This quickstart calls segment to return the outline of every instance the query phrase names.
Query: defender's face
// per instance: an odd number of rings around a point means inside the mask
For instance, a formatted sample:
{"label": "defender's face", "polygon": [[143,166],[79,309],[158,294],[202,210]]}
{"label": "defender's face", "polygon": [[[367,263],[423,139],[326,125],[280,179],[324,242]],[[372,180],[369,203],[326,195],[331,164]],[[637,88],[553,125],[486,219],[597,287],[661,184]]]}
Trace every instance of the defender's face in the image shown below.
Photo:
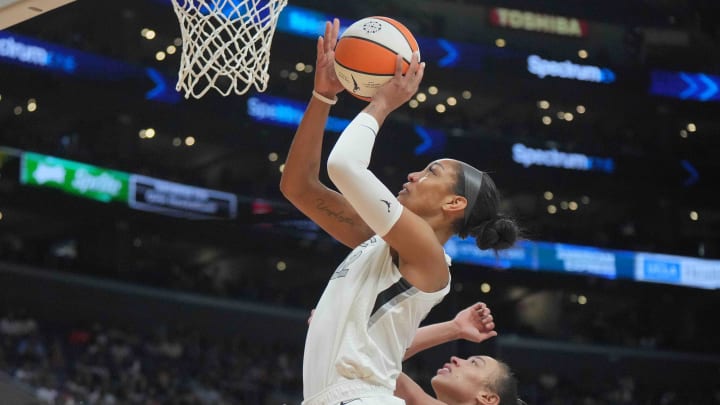
{"label": "defender's face", "polygon": [[477,396],[481,389],[499,377],[502,370],[500,364],[493,358],[486,356],[474,356],[464,359],[453,356],[448,363],[444,364],[437,372],[436,376],[431,380],[431,384],[438,397],[448,398],[460,402],[467,401]]}

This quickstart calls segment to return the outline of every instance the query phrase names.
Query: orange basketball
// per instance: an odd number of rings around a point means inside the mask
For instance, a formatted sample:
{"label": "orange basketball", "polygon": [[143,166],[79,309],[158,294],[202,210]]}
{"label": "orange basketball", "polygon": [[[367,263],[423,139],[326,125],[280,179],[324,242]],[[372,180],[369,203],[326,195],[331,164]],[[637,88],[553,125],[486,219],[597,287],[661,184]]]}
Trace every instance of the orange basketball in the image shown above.
{"label": "orange basketball", "polygon": [[419,51],[418,44],[411,32],[402,23],[387,17],[375,16],[361,19],[348,27],[343,33],[339,39],[335,49],[335,71],[340,81],[350,94],[365,101],[369,101],[377,90],[381,86],[394,76],[397,54],[401,55],[403,59],[403,73],[407,72],[413,52]]}

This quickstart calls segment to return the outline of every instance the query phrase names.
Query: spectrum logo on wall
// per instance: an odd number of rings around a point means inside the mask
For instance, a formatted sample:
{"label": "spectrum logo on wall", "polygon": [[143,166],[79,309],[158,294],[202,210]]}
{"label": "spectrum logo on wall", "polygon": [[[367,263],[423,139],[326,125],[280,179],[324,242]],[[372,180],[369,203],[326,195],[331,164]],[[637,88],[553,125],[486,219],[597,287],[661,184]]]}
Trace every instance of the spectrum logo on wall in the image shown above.
{"label": "spectrum logo on wall", "polygon": [[527,59],[527,70],[540,78],[553,77],[600,83],[611,83],[615,81],[615,73],[608,68],[603,68],[591,65],[581,65],[573,63],[569,61],[559,61],[547,60],[537,55],[530,55]]}
{"label": "spectrum logo on wall", "polygon": [[520,143],[512,144],[512,160],[528,169],[531,166],[542,166],[573,170],[588,171],[598,171],[610,174],[614,172],[615,167],[615,163],[613,159],[609,157],[603,157],[589,156],[584,154],[564,152],[553,149],[548,150],[532,148]]}
{"label": "spectrum logo on wall", "polygon": [[585,37],[587,34],[587,22],[579,19],[554,15],[543,14],[521,10],[502,8],[492,8],[490,11],[490,23],[495,26],[516,29],[576,37]]}

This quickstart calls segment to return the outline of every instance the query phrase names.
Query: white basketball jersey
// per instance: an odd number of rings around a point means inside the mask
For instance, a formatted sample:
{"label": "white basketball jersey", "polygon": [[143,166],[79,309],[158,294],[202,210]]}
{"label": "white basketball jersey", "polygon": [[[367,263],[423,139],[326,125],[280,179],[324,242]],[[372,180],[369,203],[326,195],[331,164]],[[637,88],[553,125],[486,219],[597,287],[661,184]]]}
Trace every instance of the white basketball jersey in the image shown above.
{"label": "white basketball jersey", "polygon": [[352,380],[360,380],[371,386],[380,386],[394,392],[396,379],[401,371],[401,365],[406,349],[410,346],[419,325],[434,305],[440,302],[449,290],[450,283],[440,291],[428,293],[419,290],[408,283],[401,275],[397,267],[393,264],[389,245],[378,236],[374,236],[353,250],[332,276],[317,306],[309,328],[306,340],[303,365],[304,397],[308,399],[334,384]]}

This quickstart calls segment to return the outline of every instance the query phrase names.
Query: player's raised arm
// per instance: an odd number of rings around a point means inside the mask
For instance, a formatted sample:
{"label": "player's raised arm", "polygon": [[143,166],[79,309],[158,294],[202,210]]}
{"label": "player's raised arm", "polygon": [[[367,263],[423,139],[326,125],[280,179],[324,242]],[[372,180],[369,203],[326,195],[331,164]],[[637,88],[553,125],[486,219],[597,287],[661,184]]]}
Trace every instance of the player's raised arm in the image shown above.
{"label": "player's raised arm", "polygon": [[327,22],[324,36],[318,38],[314,90],[310,101],[292,142],[281,179],[280,188],[284,196],[301,211],[337,240],[350,247],[354,247],[369,238],[373,233],[343,196],[322,184],[319,178],[321,163],[321,153],[324,131],[331,105],[337,100],[337,94],[344,90],[336,76],[333,65],[334,57],[334,48],[338,38],[339,22],[336,18],[333,23]]}
{"label": "player's raised arm", "polygon": [[[400,258],[400,273],[414,286],[426,292],[438,291],[448,285],[449,274],[441,243],[451,235],[449,217],[437,222],[434,226],[445,227],[441,222],[448,222],[447,235],[438,235],[428,221],[414,213],[414,203],[408,210],[398,199],[368,168],[373,147],[380,128],[386,117],[415,94],[422,79],[425,65],[419,62],[419,53],[414,53],[406,75],[402,74],[402,58],[398,55],[396,64],[397,69],[393,78],[379,89],[368,106],[360,113],[342,133],[328,159],[328,172],[332,181],[374,232],[381,236],[397,251]],[[417,198],[425,199],[427,204],[437,206],[439,202],[437,194]],[[456,215],[462,214],[463,204]]]}

